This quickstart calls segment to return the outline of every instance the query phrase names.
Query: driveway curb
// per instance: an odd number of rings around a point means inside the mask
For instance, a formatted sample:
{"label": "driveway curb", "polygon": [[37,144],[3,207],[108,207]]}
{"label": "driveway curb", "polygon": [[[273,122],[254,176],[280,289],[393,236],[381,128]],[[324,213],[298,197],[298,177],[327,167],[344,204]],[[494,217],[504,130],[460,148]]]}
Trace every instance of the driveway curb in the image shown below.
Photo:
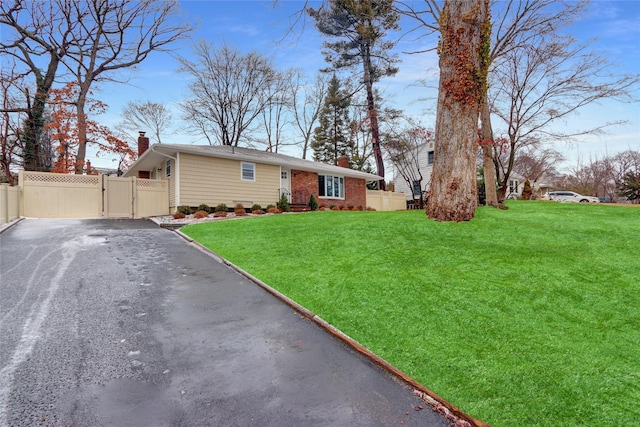
{"label": "driveway curb", "polygon": [[432,408],[432,410],[439,413],[452,422],[453,427],[490,427],[489,425],[468,415],[455,406],[380,357],[364,346],[312,312],[278,291],[199,243],[177,229],[173,232],[219,262],[227,266],[265,290],[292,308],[305,318],[312,321],[318,326],[354,350],[362,355],[394,377],[413,388],[413,393]]}
{"label": "driveway curb", "polygon": [[25,218],[21,217],[19,218],[4,224],[0,225],[0,234],[1,234],[8,229],[12,227],[24,219]]}

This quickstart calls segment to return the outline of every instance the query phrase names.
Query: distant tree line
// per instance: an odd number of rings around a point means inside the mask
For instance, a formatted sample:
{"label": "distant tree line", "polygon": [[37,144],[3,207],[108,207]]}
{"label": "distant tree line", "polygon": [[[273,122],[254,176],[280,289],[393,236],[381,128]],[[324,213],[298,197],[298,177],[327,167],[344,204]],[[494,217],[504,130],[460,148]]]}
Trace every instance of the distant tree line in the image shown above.
{"label": "distant tree line", "polygon": [[614,202],[622,198],[632,201],[636,203],[640,202],[640,150],[627,150],[614,155],[606,155],[599,159],[594,159],[585,164],[579,164],[571,168],[569,174],[552,176],[552,181],[556,188],[572,190],[581,194],[596,196]]}

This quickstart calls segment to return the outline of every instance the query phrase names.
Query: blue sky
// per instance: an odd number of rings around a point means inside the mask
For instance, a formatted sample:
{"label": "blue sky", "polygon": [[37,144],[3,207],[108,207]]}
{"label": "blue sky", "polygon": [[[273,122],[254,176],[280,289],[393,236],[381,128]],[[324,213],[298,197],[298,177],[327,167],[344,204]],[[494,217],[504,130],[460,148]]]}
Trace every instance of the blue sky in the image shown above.
{"label": "blue sky", "polygon": [[[244,52],[255,50],[269,57],[278,69],[299,68],[305,70],[307,77],[313,78],[317,70],[326,66],[320,51],[322,40],[310,20],[297,39],[289,39],[284,43],[279,43],[289,25],[290,16],[304,4],[299,0],[281,0],[274,9],[270,0],[256,1],[187,0],[181,2],[183,11],[190,21],[198,24],[198,28],[191,38],[175,46],[175,54],[188,57],[195,42],[203,38],[217,45],[225,43]],[[640,0],[619,1],[596,0],[592,4],[588,15],[567,31],[579,40],[598,39],[593,46],[617,64],[616,73],[640,73]],[[109,114],[95,118],[111,126],[119,121],[122,108],[131,100],[148,100],[165,104],[173,110],[175,131],[181,126],[178,103],[188,97],[188,76],[178,72],[179,64],[169,54],[157,53],[149,57],[130,77],[129,85],[102,86],[94,95],[109,105]],[[605,135],[583,137],[574,143],[561,143],[556,146],[567,158],[563,168],[575,167],[579,161],[586,164],[591,159],[629,149],[640,150],[640,104],[625,104],[607,101],[583,110],[564,125],[570,130],[624,119],[628,124],[609,129]],[[396,76],[382,80],[378,85],[391,105],[402,109],[428,126],[435,126],[435,89],[416,85],[417,79],[426,79],[431,87],[436,87],[438,74],[436,52],[416,55],[401,55],[400,71]],[[416,41],[406,36],[398,47],[398,51],[415,51],[427,48],[432,41]],[[164,136],[163,141],[175,143],[207,143],[179,131],[170,137]],[[94,164],[110,167],[113,163],[90,157]],[[640,100],[640,89],[633,94]],[[294,150],[286,154],[300,155]],[[412,24],[402,22],[404,28]]]}

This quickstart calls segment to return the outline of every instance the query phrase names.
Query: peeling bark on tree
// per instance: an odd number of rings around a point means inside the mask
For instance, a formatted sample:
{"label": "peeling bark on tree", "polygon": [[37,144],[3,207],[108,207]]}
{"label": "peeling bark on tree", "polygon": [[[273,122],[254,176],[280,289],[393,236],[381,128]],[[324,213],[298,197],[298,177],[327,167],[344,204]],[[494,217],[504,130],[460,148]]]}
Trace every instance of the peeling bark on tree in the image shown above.
{"label": "peeling bark on tree", "polygon": [[478,122],[482,85],[486,83],[486,74],[483,74],[480,62],[482,53],[482,25],[488,12],[488,0],[457,0],[445,2],[440,24],[441,39],[439,44],[440,68],[440,76],[436,126],[435,154],[430,193],[426,211],[428,217],[440,221],[463,221],[470,220],[474,217],[477,201],[476,157],[478,138]]}

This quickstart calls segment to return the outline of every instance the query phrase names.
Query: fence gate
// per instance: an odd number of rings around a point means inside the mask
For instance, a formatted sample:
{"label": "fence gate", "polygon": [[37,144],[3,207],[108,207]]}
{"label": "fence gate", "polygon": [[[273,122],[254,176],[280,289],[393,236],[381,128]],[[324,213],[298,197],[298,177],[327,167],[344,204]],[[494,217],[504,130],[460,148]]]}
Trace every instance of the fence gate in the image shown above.
{"label": "fence gate", "polygon": [[103,175],[103,200],[104,216],[108,218],[134,218],[134,195],[133,186],[136,183],[130,178],[125,178]]}

